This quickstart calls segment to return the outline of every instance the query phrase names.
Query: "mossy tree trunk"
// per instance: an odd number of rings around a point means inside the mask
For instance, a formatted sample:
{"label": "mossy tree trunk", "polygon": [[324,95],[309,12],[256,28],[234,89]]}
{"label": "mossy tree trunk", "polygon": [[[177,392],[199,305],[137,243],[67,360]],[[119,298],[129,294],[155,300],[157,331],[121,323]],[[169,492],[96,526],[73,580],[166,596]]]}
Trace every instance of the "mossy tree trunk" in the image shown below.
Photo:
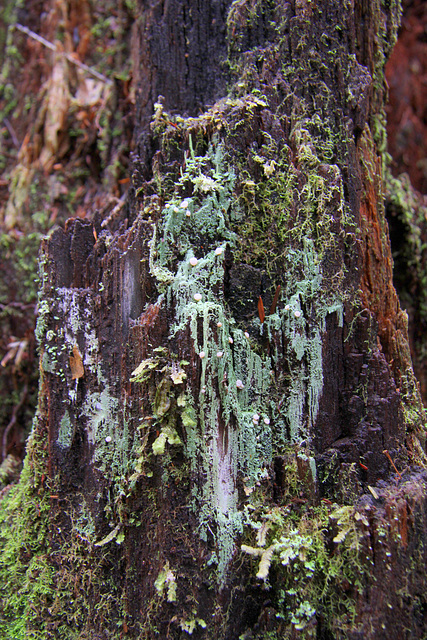
{"label": "mossy tree trunk", "polygon": [[71,220],[44,242],[41,255],[42,285],[38,324],[41,376],[39,405],[21,483],[1,504],[12,535],[6,540],[4,557],[10,564],[2,624],[3,637],[72,638],[315,638],[424,638],[426,534],[424,415],[410,360],[406,321],[392,284],[392,264],[384,206],[384,63],[396,36],[400,10],[397,2],[219,0],[208,3],[180,0],[176,2],[140,2],[134,36],[135,73],[139,89],[137,131],[131,195],[115,219]]}

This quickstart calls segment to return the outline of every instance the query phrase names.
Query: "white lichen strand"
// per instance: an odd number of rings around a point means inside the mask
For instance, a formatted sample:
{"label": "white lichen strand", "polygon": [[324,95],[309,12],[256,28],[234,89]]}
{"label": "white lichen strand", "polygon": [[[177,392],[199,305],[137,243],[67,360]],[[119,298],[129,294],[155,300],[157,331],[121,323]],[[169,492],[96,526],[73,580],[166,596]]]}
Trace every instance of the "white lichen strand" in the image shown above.
{"label": "white lichen strand", "polygon": [[153,234],[152,239],[148,242],[149,250],[149,269],[151,274],[155,277],[158,282],[163,283],[169,283],[174,279],[174,274],[169,270],[165,267],[157,264],[155,260],[156,252],[156,248],[157,228],[156,223],[152,225],[153,230]]}
{"label": "white lichen strand", "polygon": [[[170,329],[171,337],[189,331],[201,366],[199,394],[188,401],[183,419],[185,434],[185,451],[192,469],[200,474],[201,467],[206,481],[200,492],[194,488],[195,506],[199,514],[201,535],[206,535],[212,519],[217,522],[218,578],[223,580],[229,560],[234,551],[235,533],[241,530],[241,515],[238,510],[237,475],[240,470],[249,476],[253,485],[258,480],[265,465],[270,464],[272,452],[270,426],[263,423],[254,430],[253,412],[269,409],[270,359],[261,357],[252,351],[248,337],[240,330],[235,328],[233,319],[227,317],[222,296],[224,277],[224,239],[232,246],[233,237],[224,225],[223,211],[231,204],[224,201],[224,194],[232,194],[229,173],[220,169],[220,160],[216,157],[215,189],[206,191],[207,202],[197,209],[194,205],[193,215],[198,224],[203,224],[203,233],[212,234],[212,246],[195,264],[194,253],[199,247],[191,245],[189,232],[183,231],[183,220],[170,208],[164,210],[163,241],[157,250],[162,265],[166,266],[177,238],[186,252],[165,292],[166,304],[174,309],[176,322]],[[199,217],[209,214],[209,220]],[[183,244],[183,234],[189,244]]]}
{"label": "white lichen strand", "polygon": [[[293,250],[288,252],[288,257],[296,271],[302,273],[299,279],[287,278],[284,298],[288,301],[283,310],[279,312],[281,329],[288,343],[290,374],[290,388],[281,405],[281,415],[277,417],[276,436],[280,438],[279,432],[282,428],[282,439],[286,439],[286,429],[292,442],[310,439],[317,418],[323,387],[323,339],[326,330],[325,321],[327,315],[334,312],[338,314],[340,326],[342,326],[343,305],[336,295],[336,299],[325,303],[322,296],[322,276],[320,264],[312,241],[304,237],[301,251]],[[273,328],[277,330],[277,320],[272,317],[266,319],[265,323],[269,334]],[[301,304],[303,300],[305,313],[309,321],[303,316]]]}

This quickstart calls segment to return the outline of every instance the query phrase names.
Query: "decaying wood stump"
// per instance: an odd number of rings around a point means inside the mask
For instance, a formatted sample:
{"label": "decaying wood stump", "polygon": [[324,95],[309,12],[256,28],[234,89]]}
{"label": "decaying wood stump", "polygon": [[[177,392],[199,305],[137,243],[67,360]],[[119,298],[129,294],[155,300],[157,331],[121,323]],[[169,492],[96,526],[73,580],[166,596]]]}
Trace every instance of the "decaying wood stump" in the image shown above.
{"label": "decaying wood stump", "polygon": [[[425,490],[424,415],[409,354],[406,314],[401,310],[392,282],[392,264],[384,206],[384,62],[394,42],[399,16],[398,3],[252,0],[200,2],[181,0],[174,2],[141,2],[133,39],[139,88],[137,143],[130,198],[115,220],[71,220],[44,242],[41,255],[42,285],[38,324],[41,376],[39,408],[21,485],[6,508],[27,549],[13,570],[15,585],[36,557],[39,563],[28,588],[34,611],[19,599],[6,610],[5,619],[45,630],[40,638],[294,638],[422,638],[425,634]],[[13,500],[28,506],[13,520]]]}

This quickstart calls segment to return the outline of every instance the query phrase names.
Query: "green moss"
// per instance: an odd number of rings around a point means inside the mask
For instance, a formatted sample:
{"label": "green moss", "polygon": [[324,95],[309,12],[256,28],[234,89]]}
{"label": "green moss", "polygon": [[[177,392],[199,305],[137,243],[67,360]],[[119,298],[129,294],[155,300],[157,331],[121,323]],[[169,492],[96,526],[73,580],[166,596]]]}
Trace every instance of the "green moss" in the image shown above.
{"label": "green moss", "polygon": [[[366,538],[363,527],[369,525],[366,515],[352,506],[327,505],[315,506],[307,504],[303,507],[292,506],[292,497],[307,496],[307,486],[297,463],[298,457],[289,451],[287,455],[286,478],[284,502],[288,506],[267,508],[262,503],[254,507],[245,523],[246,535],[255,542],[256,546],[242,544],[242,551],[254,557],[253,564],[258,581],[274,588],[277,616],[283,620],[282,633],[284,638],[296,631],[302,632],[301,637],[308,638],[313,632],[316,615],[322,615],[324,628],[337,633],[343,633],[355,624],[355,596],[363,591],[366,577],[373,561],[366,554]],[[342,584],[351,585],[351,595],[343,596]],[[255,530],[256,534],[249,534],[248,529]],[[298,455],[304,457],[304,453],[299,450]]]}
{"label": "green moss", "polygon": [[43,610],[52,603],[54,596],[54,571],[50,562],[48,545],[49,533],[47,515],[49,511],[49,500],[45,485],[45,458],[43,453],[35,442],[35,435],[28,442],[27,455],[19,484],[11,488],[0,502],[0,540],[1,544],[0,561],[0,634],[6,640],[20,640],[26,638],[46,639],[46,622],[43,617]]}
{"label": "green moss", "polygon": [[[0,635],[3,640],[48,640],[53,635],[60,640],[79,640],[92,637],[94,625],[109,630],[109,636],[113,639],[123,637],[120,631],[122,616],[121,589],[112,575],[114,568],[114,555],[108,545],[94,552],[95,526],[88,506],[83,498],[77,512],[68,504],[61,517],[70,518],[71,524],[66,540],[62,540],[62,526],[53,526],[51,506],[51,501],[59,499],[49,486],[46,473],[45,454],[36,418],[33,434],[30,438],[27,449],[27,455],[19,483],[10,489],[0,502]],[[50,545],[54,537],[56,544]]]}

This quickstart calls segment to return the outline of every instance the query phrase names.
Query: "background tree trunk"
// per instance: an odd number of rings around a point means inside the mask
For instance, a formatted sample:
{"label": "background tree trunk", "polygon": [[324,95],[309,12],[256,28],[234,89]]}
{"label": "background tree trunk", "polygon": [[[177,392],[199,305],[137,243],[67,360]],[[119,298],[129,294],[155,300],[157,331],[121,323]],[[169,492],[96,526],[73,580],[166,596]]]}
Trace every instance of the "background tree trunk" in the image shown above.
{"label": "background tree trunk", "polygon": [[5,558],[2,631],[5,638],[227,638],[422,638],[425,634],[425,491],[424,414],[409,352],[406,314],[401,310],[392,282],[392,262],[384,205],[385,139],[383,66],[395,39],[399,16],[398,3],[241,0],[233,2],[140,2],[132,37],[138,88],[136,142],[131,189],[125,206],[108,218],[72,219],[42,243],[42,283],[37,331],[40,348],[39,406],[19,487],[2,500]]}
{"label": "background tree trunk", "polygon": [[[423,125],[427,100],[427,44],[423,35],[427,24],[427,6],[419,0],[406,0],[403,4],[404,12],[398,40],[387,64],[386,75],[389,88],[389,99],[386,108],[387,115],[388,149],[393,158],[390,168],[393,176],[389,175],[386,181],[386,212],[389,223],[395,274],[395,285],[403,306],[408,311],[409,333],[414,369],[425,404],[427,396],[427,386],[426,331],[425,276],[427,256],[426,245],[427,223],[427,168],[425,160],[427,152],[427,130]],[[403,68],[407,73],[402,76]]]}

